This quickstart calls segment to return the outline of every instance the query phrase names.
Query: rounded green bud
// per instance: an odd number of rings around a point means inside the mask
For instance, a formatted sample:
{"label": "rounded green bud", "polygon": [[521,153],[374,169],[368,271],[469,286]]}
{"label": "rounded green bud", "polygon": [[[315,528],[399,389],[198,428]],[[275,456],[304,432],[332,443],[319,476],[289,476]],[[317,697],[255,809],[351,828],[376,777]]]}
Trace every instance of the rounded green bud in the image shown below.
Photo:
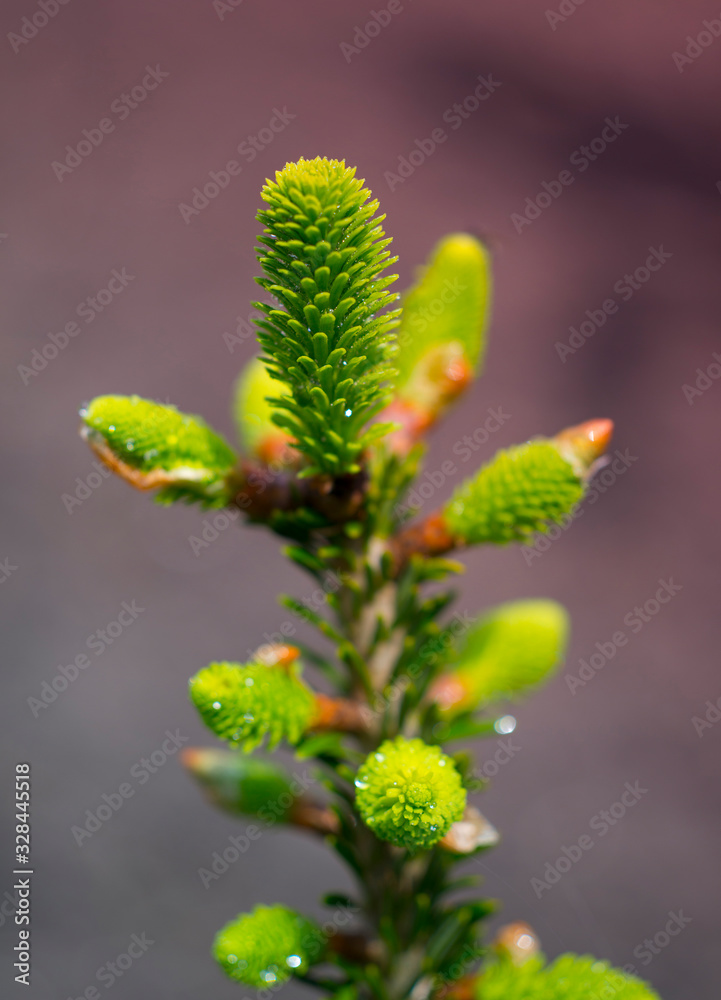
{"label": "rounded green bud", "polygon": [[297,744],[309,726],[314,713],[315,699],[312,691],[296,676],[281,667],[255,663],[244,665],[223,662],[211,664],[190,679],[190,696],[204,721],[215,734],[248,752],[269,739],[269,749],[275,748],[282,739],[291,744]]}
{"label": "rounded green bud", "polygon": [[117,473],[140,489],[162,488],[165,499],[196,499],[222,503],[227,501],[224,478],[235,464],[236,455],[224,439],[209,428],[200,417],[184,414],[171,405],[163,405],[135,396],[108,396],[98,397],[82,410],[83,432],[88,442]]}
{"label": "rounded green bud", "polygon": [[277,905],[268,907],[260,905],[251,914],[242,914],[225,926],[216,936],[213,946],[214,957],[231,979],[256,988],[278,985],[286,981],[294,974],[304,974],[319,957],[323,949],[322,933],[316,924],[285,906]]}
{"label": "rounded green bud", "polygon": [[448,672],[437,680],[431,693],[442,709],[455,713],[523,695],[548,679],[562,661],[568,639],[569,621],[567,613],[561,605],[551,600],[539,599],[508,602],[493,609],[469,629],[462,638]]}
{"label": "rounded green bud", "polygon": [[428,848],[444,837],[453,823],[462,818],[466,802],[466,793],[453,760],[444,754],[438,746],[424,744],[423,740],[398,738],[386,741],[369,756],[358,772],[356,779],[356,805],[364,821],[380,839],[412,850]]}
{"label": "rounded green bud", "polygon": [[189,748],[183,754],[183,763],[206,792],[213,804],[231,813],[258,816],[265,807],[272,803],[276,816],[280,808],[282,822],[289,807],[281,810],[280,803],[284,796],[292,803],[293,797],[290,778],[286,770],[271,761],[247,756],[241,753],[209,748]]}
{"label": "rounded green bud", "polygon": [[584,482],[552,441],[538,440],[500,452],[472,478],[463,483],[455,492],[443,511],[446,527],[455,538],[469,545],[485,543],[506,544],[515,541],[527,541],[534,533],[546,533],[551,523],[558,523],[571,513],[584,495]]}
{"label": "rounded green bud", "polygon": [[542,958],[534,958],[520,965],[505,961],[495,962],[482,971],[476,985],[476,1000],[588,1000],[593,997],[612,996],[614,1000],[659,1000],[657,993],[641,980],[592,957],[567,954],[555,960],[551,965],[544,967]]}

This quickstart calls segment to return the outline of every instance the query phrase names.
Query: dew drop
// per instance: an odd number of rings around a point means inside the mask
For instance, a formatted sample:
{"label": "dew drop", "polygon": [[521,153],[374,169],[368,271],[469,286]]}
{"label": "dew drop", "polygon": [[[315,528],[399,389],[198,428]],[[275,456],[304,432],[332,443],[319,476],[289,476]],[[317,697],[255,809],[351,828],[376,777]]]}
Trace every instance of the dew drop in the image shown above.
{"label": "dew drop", "polygon": [[301,965],[302,959],[297,955],[292,955],[287,957],[286,962],[288,966],[292,968],[296,968]]}
{"label": "dew drop", "polygon": [[517,723],[516,719],[511,715],[505,715],[494,722],[494,729],[501,734],[510,734],[515,730]]}
{"label": "dew drop", "polygon": [[213,701],[212,707],[217,710],[221,709],[222,705],[223,704],[219,701],[215,701],[214,703]]}

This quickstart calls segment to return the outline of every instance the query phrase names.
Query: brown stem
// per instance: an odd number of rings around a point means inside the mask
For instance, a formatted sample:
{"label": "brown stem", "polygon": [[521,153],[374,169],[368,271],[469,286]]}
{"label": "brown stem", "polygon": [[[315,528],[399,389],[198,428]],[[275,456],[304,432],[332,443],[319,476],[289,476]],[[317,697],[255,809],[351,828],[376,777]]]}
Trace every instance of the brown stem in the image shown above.
{"label": "brown stem", "polygon": [[328,949],[333,952],[354,963],[364,965],[370,963],[376,964],[382,959],[383,947],[380,942],[370,940],[364,935],[337,932],[331,935],[328,941]]}
{"label": "brown stem", "polygon": [[449,529],[441,510],[432,513],[421,521],[401,530],[391,541],[391,548],[397,569],[401,569],[414,554],[429,557],[443,555],[462,544],[462,540],[454,536]]}
{"label": "brown stem", "polygon": [[368,727],[368,714],[367,707],[355,700],[340,698],[334,698],[317,692],[315,706],[315,713],[311,721],[309,728],[317,730],[330,730],[360,733],[367,731]]}
{"label": "brown stem", "polygon": [[338,817],[333,811],[303,799],[297,799],[291,807],[287,818],[287,822],[323,835],[338,834],[340,827]]}
{"label": "brown stem", "polygon": [[336,477],[320,476],[304,479],[297,478],[296,469],[284,468],[276,471],[271,467],[245,461],[229,475],[227,482],[233,497],[231,503],[240,508],[251,520],[268,521],[276,512],[289,512],[302,507],[311,507],[333,523],[342,523],[359,516],[365,497],[368,477],[365,471]]}

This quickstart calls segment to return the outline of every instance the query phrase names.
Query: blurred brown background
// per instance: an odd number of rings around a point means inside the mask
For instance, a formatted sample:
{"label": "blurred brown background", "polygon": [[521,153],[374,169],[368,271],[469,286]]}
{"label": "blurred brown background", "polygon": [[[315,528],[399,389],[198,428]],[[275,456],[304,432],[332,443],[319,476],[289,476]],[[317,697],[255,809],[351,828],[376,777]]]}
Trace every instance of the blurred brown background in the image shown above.
{"label": "blurred brown background", "polygon": [[[547,594],[569,605],[575,625],[568,674],[620,629],[629,640],[573,695],[562,677],[517,713],[516,752],[478,803],[505,835],[501,846],[481,859],[487,892],[504,901],[503,919],[530,919],[549,953],[585,950],[637,968],[669,1000],[716,1000],[719,976],[719,726],[693,727],[721,694],[718,666],[718,422],[721,380],[702,379],[703,394],[685,395],[721,349],[718,327],[721,199],[718,124],[721,41],[702,27],[704,19],[721,19],[718,3],[636,0],[442,2],[352,3],[71,1],[44,22],[33,0],[5,0],[2,12],[6,155],[0,252],[4,256],[3,423],[2,607],[6,648],[2,704],[3,800],[9,801],[13,762],[28,759],[34,767],[34,980],[28,996],[61,1000],[112,987],[114,999],[241,997],[207,955],[213,933],[228,918],[258,902],[282,901],[317,913],[320,892],[349,885],[346,875],[320,844],[271,831],[206,890],[197,875],[242,827],[208,808],[173,756],[152,774],[137,766],[175,730],[192,743],[211,743],[186,700],[186,678],[211,659],[242,657],[287,618],[274,601],[281,588],[303,596],[309,583],[282,562],[275,539],[235,526],[196,556],[187,539],[203,530],[202,512],[161,508],[118,481],[93,478],[92,457],[76,436],[78,406],[95,394],[137,392],[203,415],[230,436],[228,401],[233,378],[254,347],[242,331],[255,293],[254,218],[263,179],[290,159],[319,154],[346,158],[381,198],[404,286],[440,235],[459,228],[486,235],[495,252],[497,287],[487,373],[434,439],[428,470],[455,456],[458,472],[437,497],[496,448],[594,416],[612,416],[629,465],[575,524],[529,565],[520,549],[471,552],[458,607],[471,613],[498,600]],[[627,781],[648,791],[558,883],[538,897],[531,884],[621,796]],[[135,794],[79,848],[71,831],[126,781]],[[243,172],[186,223],[179,209],[233,158]],[[575,180],[519,234],[511,218],[570,166]],[[576,352],[561,360],[556,347],[609,297],[619,308]],[[31,699],[82,652],[91,663],[47,708],[33,710]],[[509,417],[465,465],[452,446],[484,423],[492,406]],[[144,611],[98,655],[86,641],[133,601]],[[670,578],[682,589],[638,630],[623,620]],[[386,176],[438,127],[447,137],[402,184]],[[606,117],[628,126],[585,170],[570,156],[602,133]],[[500,86],[455,128],[444,113],[490,75]],[[659,247],[672,256],[631,295],[613,288]],[[134,933],[155,942],[120,978],[97,972],[125,951]],[[691,921],[652,956],[644,947],[680,910]],[[36,355],[71,322],[80,329],[43,367]],[[16,932],[4,915],[3,996],[13,989],[10,950]],[[99,143],[70,171],[61,165],[85,130]],[[11,887],[10,809],[4,825],[1,892]],[[119,292],[77,308],[107,287],[114,269],[127,277]],[[386,26],[356,37],[375,9]],[[493,758],[494,743],[482,745],[480,761]]]}

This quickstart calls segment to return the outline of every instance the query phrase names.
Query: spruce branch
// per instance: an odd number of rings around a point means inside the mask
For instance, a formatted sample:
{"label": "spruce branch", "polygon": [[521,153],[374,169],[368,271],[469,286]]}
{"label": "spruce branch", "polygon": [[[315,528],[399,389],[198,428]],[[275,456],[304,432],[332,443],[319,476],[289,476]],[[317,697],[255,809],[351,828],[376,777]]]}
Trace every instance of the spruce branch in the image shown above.
{"label": "spruce branch", "polygon": [[[611,438],[611,421],[594,420],[502,452],[468,479],[441,508],[407,525],[399,513],[422,464],[425,434],[469,385],[483,361],[490,289],[488,252],[474,237],[454,233],[439,243],[415,286],[404,297],[400,330],[386,270],[393,262],[371,192],[342,161],[318,158],[286,165],[262,191],[259,283],[276,304],[257,303],[260,359],[251,360],[239,377],[233,403],[240,455],[200,419],[135,396],[102,396],[83,410],[82,434],[104,462],[135,487],[157,491],[157,499],[230,507],[287,540],[283,553],[311,582],[310,594],[280,600],[323,643],[322,652],[303,646],[304,677],[299,647],[272,641],[244,663],[214,661],[190,678],[190,699],[211,732],[231,748],[186,750],[183,762],[213,803],[232,816],[244,815],[311,831],[336,853],[356,882],[351,894],[327,893],[322,902],[334,915],[322,924],[281,904],[238,915],[217,934],[212,950],[221,969],[236,983],[272,990],[293,976],[337,1000],[580,1000],[612,992],[616,1000],[659,1000],[648,986],[594,959],[566,955],[547,966],[531,928],[516,924],[502,930],[489,949],[482,928],[496,904],[476,896],[477,878],[457,875],[457,865],[500,839],[493,824],[470,799],[484,788],[467,749],[450,754],[448,745],[497,735],[499,701],[524,697],[553,676],[563,659],[568,633],[567,613],[555,602],[540,599],[506,602],[468,621],[447,613],[455,595],[446,582],[463,567],[444,556],[472,545],[523,542],[573,513]],[[312,775],[313,792],[286,769],[252,751],[288,748]]]}

